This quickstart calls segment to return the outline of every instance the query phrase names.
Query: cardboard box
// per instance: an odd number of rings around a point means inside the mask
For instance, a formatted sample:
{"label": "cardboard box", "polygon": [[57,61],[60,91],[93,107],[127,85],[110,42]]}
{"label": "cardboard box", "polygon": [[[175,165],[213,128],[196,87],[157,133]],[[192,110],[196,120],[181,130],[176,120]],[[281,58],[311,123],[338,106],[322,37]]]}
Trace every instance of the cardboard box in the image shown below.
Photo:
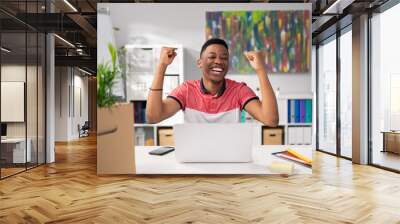
{"label": "cardboard box", "polygon": [[123,104],[117,104],[109,108],[97,108],[97,174],[135,174],[135,163],[134,124],[133,105],[128,103]]}
{"label": "cardboard box", "polygon": [[283,129],[281,128],[263,128],[263,145],[283,145]]}
{"label": "cardboard box", "polygon": [[158,129],[158,133],[159,145],[162,146],[174,146],[173,131],[173,129],[171,128],[160,128]]}

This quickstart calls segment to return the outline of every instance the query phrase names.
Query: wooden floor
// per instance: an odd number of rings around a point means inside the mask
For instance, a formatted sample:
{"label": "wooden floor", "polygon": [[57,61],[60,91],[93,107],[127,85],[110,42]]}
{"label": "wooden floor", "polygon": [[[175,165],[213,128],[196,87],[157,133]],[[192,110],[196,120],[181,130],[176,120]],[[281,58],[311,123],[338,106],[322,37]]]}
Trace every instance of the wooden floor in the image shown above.
{"label": "wooden floor", "polygon": [[57,145],[55,164],[40,167],[0,181],[0,223],[178,223],[374,223],[400,223],[400,175],[372,167],[353,165],[349,161],[340,159],[321,153],[314,154],[314,173],[310,175],[292,176],[288,178],[273,176],[119,176],[96,177],[96,143],[94,138],[85,138],[80,141]]}
{"label": "wooden floor", "polygon": [[21,172],[26,170],[25,166],[24,168],[1,168],[1,176],[2,178],[5,177]]}
{"label": "wooden floor", "polygon": [[382,152],[378,150],[375,150],[373,156],[373,163],[379,165],[393,169],[398,170],[400,170],[400,155],[398,154],[393,153],[389,152]]}
{"label": "wooden floor", "polygon": [[30,164],[28,163],[26,168],[25,169],[25,164],[18,164],[18,167],[13,167],[1,168],[1,178],[5,178],[9,176],[14,175],[21,172],[26,171],[28,169],[32,169],[36,167],[38,165],[34,164]]}

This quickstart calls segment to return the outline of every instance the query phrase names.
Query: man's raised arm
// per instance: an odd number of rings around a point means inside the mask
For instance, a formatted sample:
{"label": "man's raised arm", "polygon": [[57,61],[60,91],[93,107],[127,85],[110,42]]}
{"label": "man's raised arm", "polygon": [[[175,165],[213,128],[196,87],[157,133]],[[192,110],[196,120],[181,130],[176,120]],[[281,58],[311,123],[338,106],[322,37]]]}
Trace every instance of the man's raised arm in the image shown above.
{"label": "man's raised arm", "polygon": [[245,55],[256,72],[259,80],[262,100],[261,101],[255,100],[250,101],[246,106],[245,110],[256,119],[266,125],[273,127],[277,126],[279,122],[279,116],[278,112],[277,101],[272,87],[269,81],[264,63],[265,59],[265,54],[262,52],[250,51],[252,52],[246,52]]}
{"label": "man's raised arm", "polygon": [[167,67],[171,64],[174,59],[176,55],[175,49],[171,48],[163,47],[160,53],[160,60],[157,66],[155,74],[149,93],[147,101],[146,110],[146,115],[148,123],[157,123],[173,115],[180,110],[180,106],[175,100],[168,98],[163,100],[162,98],[164,77]]}

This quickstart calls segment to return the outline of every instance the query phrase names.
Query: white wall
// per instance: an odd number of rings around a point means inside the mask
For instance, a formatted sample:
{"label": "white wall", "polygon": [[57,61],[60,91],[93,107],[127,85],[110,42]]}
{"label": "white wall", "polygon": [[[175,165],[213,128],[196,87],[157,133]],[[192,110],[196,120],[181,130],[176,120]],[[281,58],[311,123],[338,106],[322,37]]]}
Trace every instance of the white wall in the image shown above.
{"label": "white wall", "polygon": [[[290,10],[311,9],[311,4],[278,4],[256,3],[219,3],[213,4],[209,3],[187,4],[182,3],[178,4],[155,4],[149,3],[139,4],[120,4],[99,3],[99,8],[108,8],[112,19],[112,25],[121,29],[115,33],[115,40],[118,47],[122,47],[127,44],[182,44],[185,50],[184,71],[185,80],[199,79],[201,74],[196,65],[196,61],[199,56],[200,49],[205,40],[205,12],[210,11],[233,10]],[[311,71],[306,74],[271,74],[270,79],[274,89],[279,88],[282,93],[311,92]],[[254,89],[258,86],[257,76],[249,74],[250,75],[232,75],[227,77],[237,80],[245,81],[248,85]],[[98,18],[98,42],[105,42],[101,39],[107,39],[109,34],[104,34],[111,28],[107,28],[109,22]],[[98,55],[103,55],[102,48],[98,47]]]}
{"label": "white wall", "polygon": [[316,120],[317,113],[316,115],[317,110],[316,99],[317,88],[316,77],[317,73],[316,68],[317,59],[316,58],[316,52],[317,50],[315,46],[312,46],[312,52],[311,54],[312,58],[311,62],[312,64],[311,69],[312,67],[311,82],[312,90],[313,94],[313,98],[314,100],[312,106],[313,107],[312,111],[312,145],[313,149],[316,149],[316,129],[317,125]]}
{"label": "white wall", "polygon": [[[79,137],[79,133],[77,128],[78,124],[83,125],[85,121],[88,121],[88,80],[87,76],[82,76],[76,73],[77,70],[75,70],[74,80],[75,92],[72,94],[76,94],[73,97],[75,102],[74,103],[75,107],[71,110],[75,110],[75,111],[72,115],[71,125],[72,129],[71,131],[71,135],[75,138]],[[80,98],[79,100],[77,93],[78,95],[77,90],[80,90]],[[81,107],[81,112],[80,114],[79,107]],[[78,101],[80,100],[81,102]]]}
{"label": "white wall", "polygon": [[69,98],[68,93],[68,87],[70,83],[68,73],[68,67],[56,67],[55,70],[55,141],[67,141],[68,139],[68,102]]}
{"label": "white wall", "polygon": [[112,21],[109,15],[107,12],[101,13],[99,12],[97,16],[97,24],[101,24],[102,25],[98,27],[97,34],[98,38],[99,36],[97,43],[97,50],[98,48],[97,59],[98,63],[107,62],[107,61],[111,61],[111,57],[110,55],[107,46],[109,42],[115,46],[116,46],[115,42],[113,26]]}
{"label": "white wall", "polygon": [[[309,93],[312,91],[311,84],[312,84],[311,79],[311,75],[307,74],[270,74],[269,79],[274,90],[276,90],[279,88],[280,93]],[[256,90],[259,86],[259,82],[256,75],[227,75],[227,78],[235,80],[244,82],[255,91],[258,96],[260,96],[260,92]]]}
{"label": "white wall", "polygon": [[1,68],[1,81],[18,81],[25,82],[26,69],[25,65],[2,65]]}
{"label": "white wall", "polygon": [[[19,108],[4,107],[3,102],[2,103],[3,107],[1,109],[3,113],[20,113],[22,117],[22,122],[7,122],[7,137],[17,137],[19,138],[27,136],[31,143],[30,147],[32,152],[32,158],[35,158],[33,161],[36,161],[36,155],[39,153],[39,164],[44,162],[44,153],[45,148],[44,135],[45,134],[44,127],[45,123],[44,116],[44,101],[45,99],[44,94],[45,90],[43,88],[44,83],[43,81],[44,75],[40,66],[38,67],[29,65],[27,66],[19,64],[3,64],[1,67],[2,82],[23,82],[26,86],[26,100],[24,94],[24,89],[19,89],[19,94],[24,95],[19,99],[23,102],[19,102],[20,106]],[[2,95],[2,98],[7,98],[7,95]],[[26,121],[24,117],[26,111]],[[26,108],[25,105],[25,100],[26,102]],[[5,89],[2,90],[2,93]]]}
{"label": "white wall", "polygon": [[[83,125],[88,119],[88,78],[78,70],[70,67],[56,67],[55,92],[55,141],[67,141],[79,138],[78,137],[78,124]],[[76,104],[79,104],[76,93],[80,88],[81,92],[81,102],[82,114],[80,114]]]}
{"label": "white wall", "polygon": [[[80,117],[80,121],[82,124],[86,121],[88,121],[88,114],[89,108],[88,110],[89,101],[88,94],[89,96],[88,85],[88,77],[86,76],[76,76],[77,79],[81,81],[79,81],[79,86],[81,87],[82,91],[82,112],[82,116]],[[78,81],[75,82],[78,83]]]}
{"label": "white wall", "polygon": [[[11,64],[7,65],[2,65],[1,68],[1,80],[4,81],[18,81],[25,82],[26,69],[25,65]],[[10,137],[25,137],[25,129],[26,125],[25,122],[12,122],[7,124],[7,136]],[[6,110],[8,108],[2,108],[2,110]]]}
{"label": "white wall", "polygon": [[[6,65],[2,65],[1,68],[1,80],[3,81],[7,81],[14,82],[12,81],[22,82],[26,83],[25,77],[26,75],[26,71],[30,72],[34,69],[33,68],[32,66],[28,66],[15,64],[10,64]],[[25,130],[26,122],[8,122],[7,129],[7,136],[10,137],[25,137]],[[27,95],[31,97],[36,96],[37,95],[29,94]],[[7,108],[2,108],[2,110],[7,110]],[[31,119],[31,117],[29,117],[29,122]]]}
{"label": "white wall", "polygon": [[[117,48],[117,45],[115,41],[114,33],[114,29],[112,20],[108,12],[109,12],[107,7],[99,6],[98,9],[97,20],[97,24],[102,24],[97,27],[97,63],[104,63],[109,62],[111,66],[111,57],[108,48],[108,44],[110,43]],[[125,98],[123,81],[119,77],[114,85],[113,94]],[[118,58],[117,63],[118,65]]]}
{"label": "white wall", "polygon": [[[25,82],[7,82],[1,81],[1,118],[1,122],[24,122],[25,120],[24,116],[25,88]],[[36,108],[36,104],[35,106],[34,108]]]}

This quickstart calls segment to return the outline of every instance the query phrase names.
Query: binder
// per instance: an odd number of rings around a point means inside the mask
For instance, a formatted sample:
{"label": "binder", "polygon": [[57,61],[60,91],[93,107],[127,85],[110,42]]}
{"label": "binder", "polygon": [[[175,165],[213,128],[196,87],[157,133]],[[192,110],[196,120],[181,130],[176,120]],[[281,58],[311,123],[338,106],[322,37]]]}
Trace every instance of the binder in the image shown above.
{"label": "binder", "polygon": [[294,123],[295,121],[295,100],[290,100],[291,116],[290,114],[291,118],[291,123]]}
{"label": "binder", "polygon": [[288,123],[292,122],[291,121],[291,101],[289,98],[287,105],[288,103],[288,116],[287,114],[288,118]]}
{"label": "binder", "polygon": [[300,102],[299,101],[300,105],[300,123],[305,123],[305,108],[306,110],[305,105],[305,100],[299,100]]}
{"label": "binder", "polygon": [[146,123],[146,106],[145,102],[141,101],[134,101],[134,118],[135,123]]}
{"label": "binder", "polygon": [[305,120],[306,123],[311,123],[312,121],[312,101],[311,99],[307,99],[305,102],[306,111]]}
{"label": "binder", "polygon": [[143,123],[147,123],[146,116],[146,109],[144,106],[142,109],[143,113],[142,111],[143,121]]}
{"label": "binder", "polygon": [[288,101],[285,99],[278,99],[277,102],[278,106],[279,120],[279,124],[284,124],[288,123],[288,106],[287,108]]}
{"label": "binder", "polygon": [[298,123],[300,122],[300,102],[299,100],[295,100],[295,122]]}
{"label": "binder", "polygon": [[134,122],[136,123],[140,123],[140,110],[139,112],[140,104],[139,106],[140,102],[135,101],[134,103],[133,101],[134,109]]}

